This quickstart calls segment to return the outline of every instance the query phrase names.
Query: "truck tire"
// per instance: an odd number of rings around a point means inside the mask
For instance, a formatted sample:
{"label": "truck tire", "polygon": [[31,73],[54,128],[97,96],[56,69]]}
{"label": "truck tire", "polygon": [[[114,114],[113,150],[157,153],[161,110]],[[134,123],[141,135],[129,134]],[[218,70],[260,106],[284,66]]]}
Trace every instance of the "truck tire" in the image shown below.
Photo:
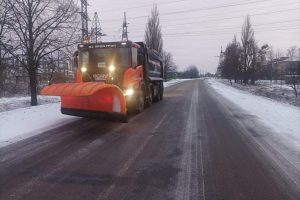
{"label": "truck tire", "polygon": [[145,106],[145,98],[143,89],[140,89],[138,92],[136,99],[137,98],[136,108],[135,109],[136,113],[140,113],[144,110]]}
{"label": "truck tire", "polygon": [[163,96],[164,90],[163,83],[161,83],[160,86],[160,100],[163,100]]}
{"label": "truck tire", "polygon": [[153,91],[151,87],[150,89],[150,93],[146,102],[145,107],[150,107],[152,105],[153,99]]}
{"label": "truck tire", "polygon": [[157,87],[157,94],[154,96],[153,101],[155,102],[159,102],[160,100],[161,94],[160,93],[160,89],[159,85],[155,87]]}

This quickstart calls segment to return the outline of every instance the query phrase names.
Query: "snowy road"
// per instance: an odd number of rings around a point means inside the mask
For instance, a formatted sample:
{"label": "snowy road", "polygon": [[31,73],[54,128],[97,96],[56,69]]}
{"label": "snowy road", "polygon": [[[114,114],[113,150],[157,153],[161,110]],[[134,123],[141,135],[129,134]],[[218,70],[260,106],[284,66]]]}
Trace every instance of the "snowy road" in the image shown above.
{"label": "snowy road", "polygon": [[293,163],[288,161],[283,154],[277,153],[278,149],[266,142],[262,142],[264,137],[273,134],[272,130],[267,127],[255,116],[247,112],[226,99],[203,80],[196,80],[182,83],[166,88],[165,99],[138,115],[131,117],[128,124],[120,124],[84,119],[72,121],[62,126],[5,147],[0,149],[0,199],[118,199],[151,199],[156,200],[165,199],[238,200],[273,200],[300,199],[299,171],[295,163],[299,163],[299,158]]}

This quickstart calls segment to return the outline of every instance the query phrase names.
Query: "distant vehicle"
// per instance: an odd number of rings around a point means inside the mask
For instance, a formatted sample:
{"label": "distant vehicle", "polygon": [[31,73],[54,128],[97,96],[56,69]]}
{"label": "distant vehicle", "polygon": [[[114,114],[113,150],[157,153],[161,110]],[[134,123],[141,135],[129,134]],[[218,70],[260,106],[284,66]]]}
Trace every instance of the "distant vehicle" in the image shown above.
{"label": "distant vehicle", "polygon": [[162,59],[158,52],[147,48],[145,44],[141,42],[122,41],[120,42],[94,43],[88,44],[78,44],[78,50],[74,55],[74,64],[77,69],[77,74],[76,83],[69,83],[53,84],[42,89],[42,94],[52,96],[61,96],[61,111],[63,114],[87,117],[95,117],[110,120],[118,120],[127,121],[127,112],[142,112],[145,107],[149,106],[154,102],[160,101],[163,97],[163,79],[164,79]]}

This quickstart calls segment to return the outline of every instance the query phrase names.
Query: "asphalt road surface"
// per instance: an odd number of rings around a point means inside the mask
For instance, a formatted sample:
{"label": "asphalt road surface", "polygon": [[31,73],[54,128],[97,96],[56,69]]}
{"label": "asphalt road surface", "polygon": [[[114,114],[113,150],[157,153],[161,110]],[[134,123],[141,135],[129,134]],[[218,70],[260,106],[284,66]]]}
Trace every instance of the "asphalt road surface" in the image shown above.
{"label": "asphalt road surface", "polygon": [[[288,163],[283,168],[265,149],[255,143],[253,138],[261,136],[263,128],[255,122],[254,117],[243,112],[238,107],[227,101],[219,95],[202,80],[195,80],[178,84],[170,87],[165,90],[164,100],[147,109],[143,113],[131,117],[128,124],[123,124],[86,119],[81,119],[77,121],[0,149],[0,200],[18,199],[23,200],[29,199],[44,200],[62,199],[135,200],[145,199],[160,200],[185,200],[189,199],[206,200],[300,200],[299,185],[290,179]],[[294,173],[294,177],[299,178],[299,173]]]}

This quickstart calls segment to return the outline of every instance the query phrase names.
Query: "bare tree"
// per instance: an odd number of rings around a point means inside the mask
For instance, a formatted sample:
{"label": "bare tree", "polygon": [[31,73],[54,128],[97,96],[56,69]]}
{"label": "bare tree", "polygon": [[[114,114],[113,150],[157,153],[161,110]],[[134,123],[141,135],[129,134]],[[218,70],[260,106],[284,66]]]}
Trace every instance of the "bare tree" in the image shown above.
{"label": "bare tree", "polygon": [[288,77],[287,82],[292,88],[296,97],[297,98],[299,94],[300,87],[299,83],[300,85],[300,77],[299,73],[298,76],[295,72],[294,74],[288,75],[286,76]]}
{"label": "bare tree", "polygon": [[171,53],[166,51],[164,51],[162,52],[163,62],[164,69],[165,79],[166,82],[167,78],[167,73],[171,70],[176,70],[176,66],[174,62],[173,57]]}
{"label": "bare tree", "polygon": [[287,49],[287,57],[289,57],[289,60],[292,61],[293,61],[296,55],[297,51],[297,46],[293,46]]}
{"label": "bare tree", "polygon": [[47,55],[44,60],[44,64],[40,70],[41,72],[42,70],[44,75],[43,79],[50,85],[53,82],[67,82],[69,79],[68,74],[68,70],[70,70],[66,68],[70,62],[70,60],[68,54],[65,49],[62,49]]}
{"label": "bare tree", "polygon": [[5,30],[8,30],[5,28],[7,24],[8,14],[9,8],[8,10],[8,5],[7,0],[0,0],[0,38],[1,42],[4,35]]}
{"label": "bare tree", "polygon": [[242,30],[242,34],[241,38],[242,44],[242,62],[244,78],[244,83],[247,84],[249,78],[251,79],[251,83],[254,84],[255,80],[255,76],[256,58],[258,49],[257,46],[254,36],[254,31],[249,16],[247,16],[243,25]]}
{"label": "bare tree", "polygon": [[[78,41],[76,35],[77,34],[76,27],[79,25],[78,20],[78,9],[73,0],[9,0],[8,4],[11,14],[15,20],[8,24],[10,29],[10,33],[6,35],[6,39],[7,43],[5,41],[2,43],[5,49],[21,63],[23,67],[27,70],[30,81],[31,105],[37,105],[37,73],[41,60],[45,58],[48,55],[58,50],[71,45]],[[7,44],[8,42],[13,46],[13,50],[9,49]]]}
{"label": "bare tree", "polygon": [[[0,90],[2,94],[3,91],[4,93],[4,78],[5,80],[4,74],[6,66],[3,61],[7,54],[7,51],[4,51],[2,43],[3,39],[4,36],[7,31],[7,21],[9,17],[8,14],[9,8],[8,10],[8,5],[7,0],[0,0]],[[0,97],[1,95],[0,93]]]}
{"label": "bare tree", "polygon": [[163,42],[161,28],[159,17],[159,12],[157,8],[157,5],[154,5],[151,11],[151,15],[148,19],[147,26],[146,24],[145,38],[145,42],[148,47],[157,51],[160,53],[162,53],[163,47]]}
{"label": "bare tree", "polygon": [[274,58],[277,60],[281,60],[279,59],[283,57],[283,52],[279,50],[277,50],[274,55]]}
{"label": "bare tree", "polygon": [[272,61],[274,58],[274,51],[272,46],[269,46],[268,51],[267,49],[266,56],[267,60]]}

